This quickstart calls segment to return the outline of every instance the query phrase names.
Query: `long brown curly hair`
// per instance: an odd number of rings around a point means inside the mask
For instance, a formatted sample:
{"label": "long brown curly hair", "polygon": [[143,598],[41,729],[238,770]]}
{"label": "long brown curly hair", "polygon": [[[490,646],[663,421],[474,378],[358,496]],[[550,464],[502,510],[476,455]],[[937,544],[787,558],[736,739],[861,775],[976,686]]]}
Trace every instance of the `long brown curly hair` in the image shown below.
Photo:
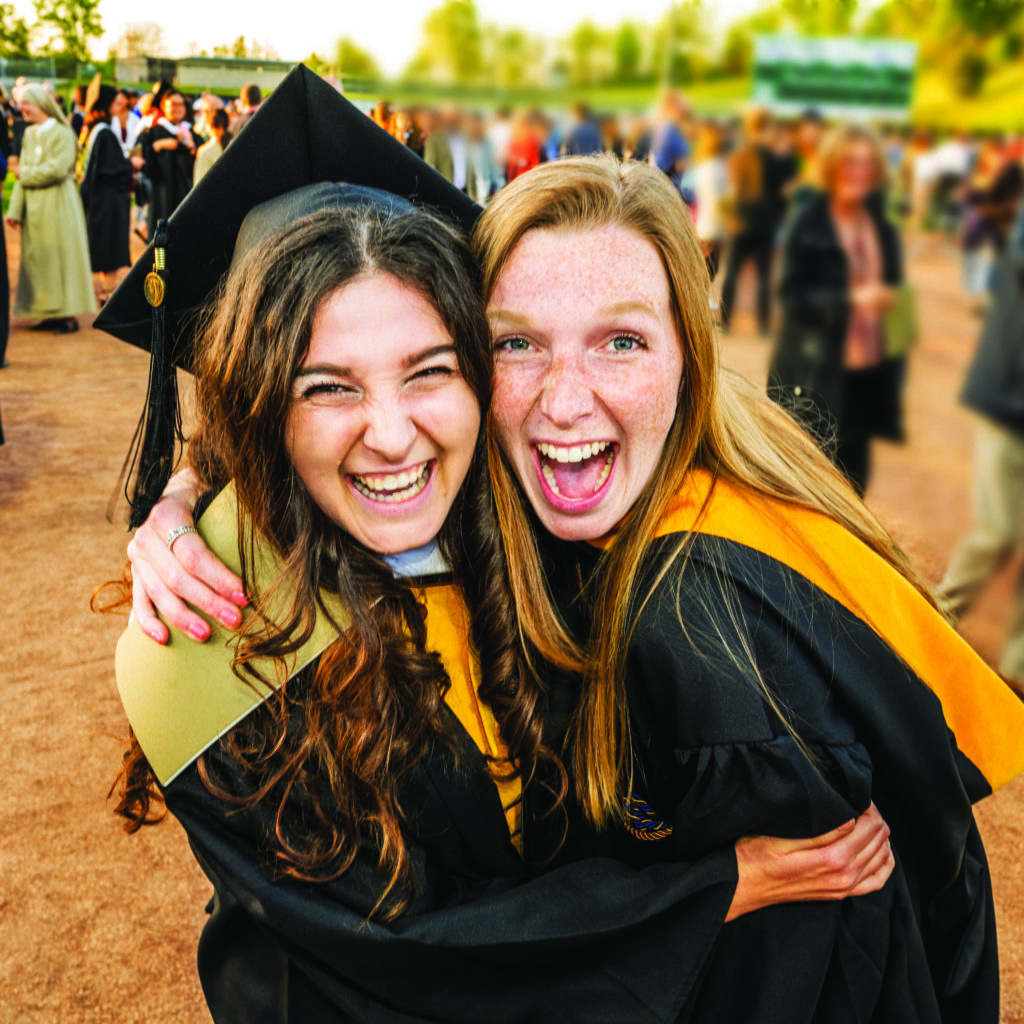
{"label": "long brown curly hair", "polygon": [[[385,216],[370,207],[314,214],[264,240],[231,268],[204,330],[195,363],[197,427],[190,444],[190,462],[211,485],[233,482],[237,492],[243,578],[252,589],[257,545],[269,544],[282,560],[282,572],[268,589],[251,595],[259,628],[247,630],[238,647],[234,671],[244,678],[255,674],[253,658],[286,658],[311,635],[315,611],[328,616],[320,593],[337,593],[352,621],[299,686],[293,681],[219,742],[232,767],[229,780],[207,757],[199,761],[200,777],[213,795],[245,810],[265,800],[277,804],[272,856],[279,871],[306,880],[334,879],[349,869],[363,843],[375,850],[385,885],[378,906],[391,919],[408,904],[412,877],[399,794],[402,777],[439,741],[454,750],[442,716],[443,697],[450,683],[439,655],[427,649],[425,611],[408,582],[395,577],[380,555],[361,546],[314,504],[285,452],[285,427],[294,375],[307,351],[318,310],[338,288],[367,273],[386,273],[420,293],[436,310],[453,341],[460,369],[485,415],[491,392],[491,350],[475,266],[460,235],[444,221],[424,211]],[[564,779],[558,760],[541,745],[540,687],[520,657],[519,628],[488,479],[486,443],[481,435],[468,473],[438,539],[470,612],[472,646],[480,663],[480,697],[491,707],[508,750],[509,763],[490,766],[494,776],[530,782],[540,759],[550,760]],[[117,812],[127,819],[130,832],[153,820],[152,801],[160,796],[143,753],[133,738],[120,774]],[[284,594],[288,611],[271,622],[269,608],[279,607]]]}

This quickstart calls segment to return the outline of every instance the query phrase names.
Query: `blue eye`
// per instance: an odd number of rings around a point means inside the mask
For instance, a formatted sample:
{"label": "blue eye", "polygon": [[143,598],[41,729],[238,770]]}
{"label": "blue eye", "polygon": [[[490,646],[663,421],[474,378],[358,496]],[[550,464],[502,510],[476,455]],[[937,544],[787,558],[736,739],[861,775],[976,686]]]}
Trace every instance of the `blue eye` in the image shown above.
{"label": "blue eye", "polygon": [[645,347],[640,338],[632,335],[620,335],[612,339],[610,344],[613,351],[618,352],[629,352],[638,350]]}
{"label": "blue eye", "polygon": [[530,343],[525,338],[519,337],[513,337],[504,339],[496,344],[496,350],[513,351],[528,351],[530,347]]}

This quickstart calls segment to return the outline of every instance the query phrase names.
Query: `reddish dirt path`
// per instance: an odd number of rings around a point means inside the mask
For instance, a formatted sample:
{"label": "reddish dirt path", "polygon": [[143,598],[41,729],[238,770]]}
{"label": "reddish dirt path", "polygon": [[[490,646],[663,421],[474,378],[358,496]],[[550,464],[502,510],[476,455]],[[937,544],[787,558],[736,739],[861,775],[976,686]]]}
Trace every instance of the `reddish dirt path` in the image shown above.
{"label": "reddish dirt path", "polygon": [[[124,723],[112,678],[112,649],[122,624],[91,615],[86,608],[92,587],[118,572],[127,535],[104,520],[104,511],[145,394],[146,362],[144,355],[89,329],[72,336],[37,335],[15,328],[7,351],[12,366],[0,372],[0,403],[8,445],[0,450],[0,668],[8,730],[0,761],[0,1021],[22,1024],[209,1022],[194,968],[195,946],[210,888],[190,857],[182,831],[172,821],[132,838],[124,837],[104,798],[117,764]],[[910,444],[880,449],[870,502],[928,573],[937,577],[955,540],[968,524],[967,486],[970,463],[970,419],[954,402],[978,327],[961,300],[954,254],[932,246],[911,257],[912,274],[919,287],[926,340],[914,360],[909,396]],[[1020,780],[978,808],[995,878],[1003,962],[1005,1024],[1024,1024],[1024,780]],[[988,657],[999,649],[1010,576],[992,590],[967,626],[970,637]],[[728,359],[755,378],[762,377],[768,346],[749,337],[750,319],[741,314],[726,345]],[[17,239],[7,232],[13,273],[17,265]]]}

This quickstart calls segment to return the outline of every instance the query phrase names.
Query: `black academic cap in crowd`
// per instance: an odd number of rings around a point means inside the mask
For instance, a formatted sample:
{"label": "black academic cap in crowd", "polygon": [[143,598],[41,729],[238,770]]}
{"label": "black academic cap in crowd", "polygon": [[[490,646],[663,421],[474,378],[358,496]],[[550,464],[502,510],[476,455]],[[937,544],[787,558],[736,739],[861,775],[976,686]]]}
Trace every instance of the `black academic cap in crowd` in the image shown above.
{"label": "black academic cap in crowd", "polygon": [[[283,80],[177,210],[102,309],[94,326],[152,353],[149,395],[125,472],[135,471],[132,524],[140,523],[162,489],[173,464],[179,420],[173,366],[190,369],[198,314],[203,310],[230,263],[243,221],[254,207],[307,185],[325,182],[366,186],[391,193],[443,214],[470,232],[482,208],[372,121],[305,66],[299,65]],[[163,296],[159,305],[152,307],[147,297]]]}
{"label": "black academic cap in crowd", "polygon": [[112,86],[102,84],[101,76],[98,72],[91,81],[85,95],[84,111],[87,116],[94,110],[99,110],[103,112],[108,112],[117,94],[117,89]]}

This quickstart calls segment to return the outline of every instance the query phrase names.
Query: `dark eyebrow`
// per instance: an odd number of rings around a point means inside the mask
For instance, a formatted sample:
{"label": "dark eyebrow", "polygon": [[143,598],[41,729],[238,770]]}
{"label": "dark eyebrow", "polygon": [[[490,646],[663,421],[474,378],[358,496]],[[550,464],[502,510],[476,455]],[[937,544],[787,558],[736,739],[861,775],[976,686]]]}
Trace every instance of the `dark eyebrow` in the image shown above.
{"label": "dark eyebrow", "polygon": [[[401,365],[403,370],[407,370],[421,363],[440,355],[455,354],[455,347],[451,344],[434,346],[403,358]],[[321,374],[342,377],[353,377],[353,371],[348,367],[331,364],[319,364],[300,368],[295,374],[295,379]]]}
{"label": "dark eyebrow", "polygon": [[407,357],[402,360],[402,365],[403,369],[410,369],[418,364],[440,355],[455,354],[455,348],[453,344],[442,345],[434,346],[419,353]]}

